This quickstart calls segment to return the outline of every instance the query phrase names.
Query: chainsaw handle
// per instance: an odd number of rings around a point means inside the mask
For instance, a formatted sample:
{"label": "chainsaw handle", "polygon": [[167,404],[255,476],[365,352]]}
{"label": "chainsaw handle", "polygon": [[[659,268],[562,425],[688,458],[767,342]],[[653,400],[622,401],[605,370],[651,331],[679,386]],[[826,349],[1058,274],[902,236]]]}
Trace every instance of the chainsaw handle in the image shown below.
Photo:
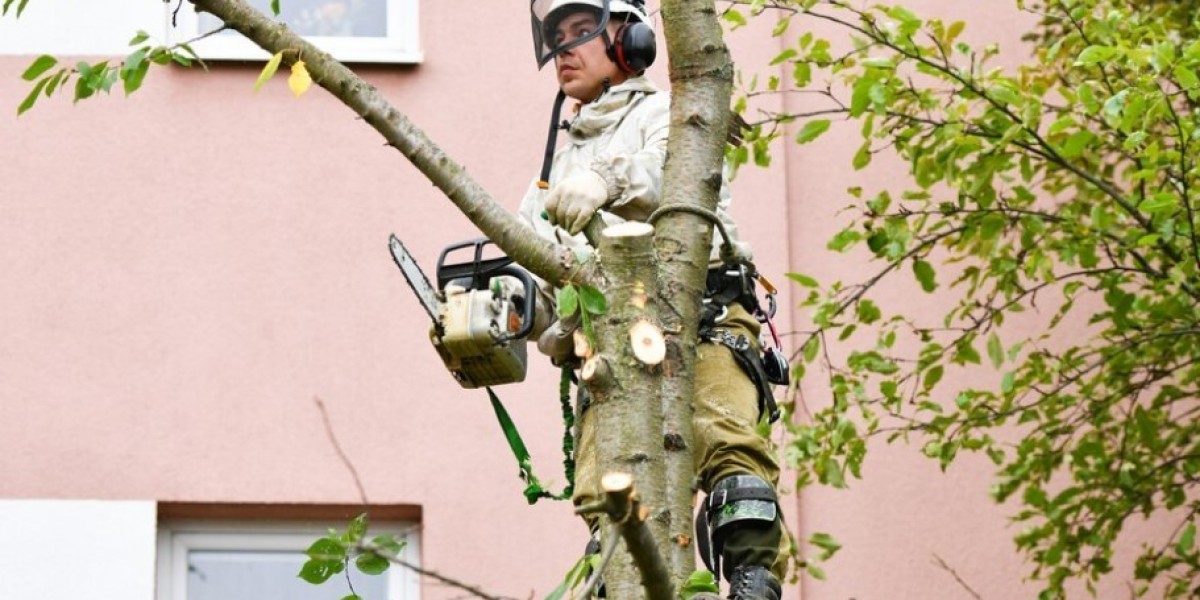
{"label": "chainsaw handle", "polygon": [[505,334],[505,339],[519,339],[527,337],[533,330],[535,318],[535,310],[537,291],[537,287],[531,275],[525,270],[512,265],[493,270],[489,275],[508,275],[516,278],[522,283],[525,293],[525,299],[521,326],[517,331],[510,334]]}

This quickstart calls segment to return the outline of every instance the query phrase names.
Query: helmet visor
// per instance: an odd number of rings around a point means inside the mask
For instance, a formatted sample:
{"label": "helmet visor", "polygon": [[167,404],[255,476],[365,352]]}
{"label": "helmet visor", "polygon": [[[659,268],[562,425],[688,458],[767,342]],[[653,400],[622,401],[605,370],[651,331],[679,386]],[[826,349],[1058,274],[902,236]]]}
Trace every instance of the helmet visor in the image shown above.
{"label": "helmet visor", "polygon": [[573,1],[555,0],[531,0],[531,15],[535,54],[539,69],[559,54],[588,42],[604,32],[609,20],[610,12],[609,6],[610,0]]}

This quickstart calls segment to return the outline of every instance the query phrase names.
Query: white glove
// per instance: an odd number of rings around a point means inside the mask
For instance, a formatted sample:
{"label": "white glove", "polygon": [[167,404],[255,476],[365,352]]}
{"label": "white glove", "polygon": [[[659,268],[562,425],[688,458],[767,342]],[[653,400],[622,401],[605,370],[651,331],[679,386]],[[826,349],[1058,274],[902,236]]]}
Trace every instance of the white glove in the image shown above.
{"label": "white glove", "polygon": [[608,186],[603,177],[591,169],[584,169],[567,177],[558,183],[551,189],[545,204],[546,211],[551,222],[565,229],[573,235],[583,230],[596,211],[604,205],[608,198]]}

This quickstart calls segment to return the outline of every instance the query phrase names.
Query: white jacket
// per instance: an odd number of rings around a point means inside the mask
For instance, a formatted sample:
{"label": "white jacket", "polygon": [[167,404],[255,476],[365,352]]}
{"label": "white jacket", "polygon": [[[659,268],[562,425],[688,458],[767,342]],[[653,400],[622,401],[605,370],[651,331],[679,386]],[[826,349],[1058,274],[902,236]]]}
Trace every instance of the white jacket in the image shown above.
{"label": "white jacket", "polygon": [[[610,202],[600,213],[605,222],[610,225],[629,220],[646,220],[661,201],[664,163],[666,155],[670,104],[669,94],[659,90],[647,77],[633,77],[611,88],[594,101],[581,106],[567,131],[567,142],[556,152],[548,182],[551,189],[561,180],[580,169],[591,169],[599,173],[608,185]],[[572,236],[565,230],[550,223],[545,215],[545,201],[549,191],[540,189],[534,180],[520,204],[519,215],[543,238],[573,247],[589,247],[583,234]],[[727,183],[723,183],[716,212],[742,255],[750,259],[749,246],[737,240],[736,226],[727,211],[730,201]],[[719,266],[719,233],[714,231],[712,262]]]}

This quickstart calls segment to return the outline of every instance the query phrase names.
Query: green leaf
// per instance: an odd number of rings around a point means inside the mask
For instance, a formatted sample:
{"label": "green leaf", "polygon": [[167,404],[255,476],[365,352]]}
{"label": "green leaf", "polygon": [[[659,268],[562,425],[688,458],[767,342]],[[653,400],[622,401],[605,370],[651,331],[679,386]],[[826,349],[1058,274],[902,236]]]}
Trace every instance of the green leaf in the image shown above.
{"label": "green leaf", "polygon": [[856,231],[849,229],[844,229],[836,234],[827,244],[827,248],[838,252],[842,252],[849,248],[862,239],[862,235]]}
{"label": "green leaf", "polygon": [[832,123],[827,119],[818,119],[807,122],[801,129],[796,138],[796,142],[800,144],[804,144],[814,140],[829,129]]}
{"label": "green leaf", "polygon": [[820,339],[814,336],[808,340],[802,348],[805,361],[811,363],[816,357],[820,347]]}
{"label": "green leaf", "polygon": [[732,9],[728,9],[722,15],[723,19],[732,24],[732,29],[736,29],[743,26],[747,25],[747,21],[740,11]]}
{"label": "green leaf", "polygon": [[130,95],[140,88],[151,64],[149,61],[143,61],[137,66],[135,70],[127,75],[123,78],[124,84],[124,89],[126,96]]}
{"label": "green leaf", "polygon": [[1094,134],[1087,130],[1080,130],[1070,136],[1066,142],[1062,145],[1061,154],[1066,158],[1074,158],[1080,156],[1096,138]]}
{"label": "green leaf", "polygon": [[811,82],[812,76],[812,65],[806,62],[798,61],[794,63],[793,72],[794,85],[798,88],[802,88],[806,86]]}
{"label": "green leaf", "polygon": [[322,537],[314,542],[304,553],[312,559],[323,560],[335,560],[339,561],[345,558],[347,550],[345,546],[337,540],[330,537]]}
{"label": "green leaf", "polygon": [[323,583],[333,576],[344,570],[344,562],[340,560],[324,560],[312,559],[305,562],[298,575],[302,579],[313,584],[319,584]]}
{"label": "green leaf", "polygon": [[1077,58],[1075,64],[1076,66],[1089,65],[1107,61],[1116,55],[1118,50],[1116,48],[1105,46],[1093,45],[1084,49]]}
{"label": "green leaf", "polygon": [[369,575],[378,575],[383,573],[388,570],[390,563],[387,559],[373,552],[366,552],[359,555],[355,560],[356,567],[363,573]]}
{"label": "green leaf", "polygon": [[852,89],[851,104],[851,117],[858,117],[870,106],[870,92],[875,80],[870,77],[862,77],[856,81]]}
{"label": "green leaf", "polygon": [[[199,63],[207,71],[207,66],[191,46],[190,44],[182,43],[178,45],[179,49],[188,54],[192,59]],[[176,62],[179,62],[179,57],[175,56]],[[190,64],[186,64],[183,66],[190,66]]]}
{"label": "green leaf", "polygon": [[944,367],[940,365],[935,365],[926,372],[923,382],[923,388],[926,392],[932,390],[941,380],[944,374]]}
{"label": "green leaf", "polygon": [[274,16],[279,16],[280,12],[280,0],[271,0],[270,7],[272,12]]}
{"label": "green leaf", "polygon": [[572,285],[567,285],[557,291],[557,313],[560,319],[569,317],[577,312],[579,307],[579,295],[576,286]]}
{"label": "green leaf", "polygon": [[994,367],[998,368],[1004,363],[1004,353],[1000,339],[996,333],[992,332],[989,336],[987,344],[987,353]]}
{"label": "green leaf", "polygon": [[856,306],[856,315],[859,321],[865,324],[871,324],[879,320],[882,316],[882,312],[874,302],[868,299],[861,299]]}
{"label": "green leaf", "polygon": [[922,288],[926,292],[932,292],[937,288],[937,284],[935,280],[935,271],[931,264],[926,261],[919,259],[915,259],[913,263],[913,271]]}
{"label": "green leaf", "polygon": [[1002,376],[1001,385],[1001,392],[1006,396],[1011,394],[1015,388],[1015,377],[1013,372],[1007,372]]}
{"label": "green leaf", "polygon": [[1172,212],[1180,206],[1180,200],[1175,195],[1168,193],[1161,193],[1143,201],[1137,206],[1141,210],[1150,213],[1163,213]]}
{"label": "green leaf", "polygon": [[[592,566],[590,562],[589,557],[585,555],[578,560],[567,573],[564,578],[560,583],[551,593],[546,596],[545,600],[559,600],[565,596],[567,591],[573,589],[583,582],[587,572]],[[598,560],[600,555],[590,555]]]}
{"label": "green leaf", "polygon": [[798,53],[795,49],[789,48],[784,50],[777,55],[770,61],[769,65],[774,66],[796,57]]}
{"label": "green leaf", "polygon": [[280,65],[282,58],[282,51],[272,56],[270,60],[265,65],[254,87],[254,91],[259,91],[268,79],[274,76]]}
{"label": "green leaf", "polygon": [[1182,89],[1189,90],[1200,86],[1200,79],[1193,70],[1181,64],[1176,66],[1173,72],[1176,81]]}
{"label": "green leaf", "polygon": [[869,57],[862,60],[861,64],[867,67],[878,68],[892,68],[895,66],[891,58],[885,57]]}
{"label": "green leaf", "polygon": [[1176,552],[1180,555],[1185,555],[1191,552],[1194,546],[1196,531],[1196,526],[1194,522],[1189,522],[1182,533],[1176,545]]}
{"label": "green leaf", "polygon": [[826,575],[823,569],[815,564],[810,563],[805,566],[805,570],[807,571],[809,575],[815,579],[822,581],[826,579]]}
{"label": "green leaf", "polygon": [[347,541],[352,544],[358,542],[367,532],[369,525],[369,519],[368,514],[364,512],[355,517],[350,523],[347,530]]}
{"label": "green leaf", "polygon": [[822,550],[820,560],[827,560],[835,555],[843,546],[827,533],[816,532],[809,538],[808,542]]}
{"label": "green leaf", "polygon": [[36,84],[29,94],[18,107],[17,112],[18,116],[19,116],[31,108],[46,85],[50,78],[43,78]]}
{"label": "green leaf", "polygon": [[719,587],[712,572],[705,570],[699,570],[691,573],[679,592],[682,600],[689,600],[697,594],[704,593],[719,594]]}
{"label": "green leaf", "polygon": [[785,275],[803,287],[814,288],[820,286],[817,280],[809,276],[799,273],[792,272]]}
{"label": "green leaf", "polygon": [[852,165],[855,170],[860,170],[865,167],[870,163],[872,156],[870,150],[870,145],[868,141],[862,145],[853,158]]}
{"label": "green leaf", "polygon": [[47,55],[41,55],[32,62],[22,75],[22,78],[27,81],[32,81],[56,65],[58,61],[53,56]]}
{"label": "green leaf", "polygon": [[405,542],[398,540],[394,534],[386,534],[377,536],[371,540],[371,544],[379,549],[382,556],[398,556],[405,546]]}
{"label": "green leaf", "polygon": [[363,600],[360,596],[353,594],[345,596],[340,600]]}
{"label": "green leaf", "polygon": [[827,458],[824,463],[823,475],[825,483],[835,488],[846,488],[845,480],[839,464],[832,458]]}
{"label": "green leaf", "polygon": [[579,294],[582,306],[589,314],[600,315],[606,313],[608,308],[606,296],[598,289],[587,285],[579,286]]}
{"label": "green leaf", "polygon": [[128,44],[130,46],[135,46],[144,42],[149,39],[149,35],[146,31],[139,30],[136,35],[132,38]]}

